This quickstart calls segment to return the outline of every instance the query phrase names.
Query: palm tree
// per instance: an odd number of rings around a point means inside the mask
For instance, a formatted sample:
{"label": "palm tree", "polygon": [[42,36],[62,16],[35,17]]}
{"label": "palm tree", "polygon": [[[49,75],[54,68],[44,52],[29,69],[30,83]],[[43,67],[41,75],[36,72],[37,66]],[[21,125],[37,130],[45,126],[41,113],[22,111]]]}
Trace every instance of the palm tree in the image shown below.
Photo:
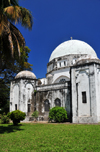
{"label": "palm tree", "polygon": [[20,57],[20,46],[24,48],[25,44],[25,40],[21,33],[12,23],[22,23],[20,24],[26,28],[31,29],[32,29],[33,19],[30,11],[25,8],[19,6],[18,4],[18,0],[0,0],[1,1],[0,4],[0,44],[4,52],[8,53],[9,55],[9,51],[11,52],[11,56],[15,55],[14,54],[14,50],[17,50],[19,54]]}

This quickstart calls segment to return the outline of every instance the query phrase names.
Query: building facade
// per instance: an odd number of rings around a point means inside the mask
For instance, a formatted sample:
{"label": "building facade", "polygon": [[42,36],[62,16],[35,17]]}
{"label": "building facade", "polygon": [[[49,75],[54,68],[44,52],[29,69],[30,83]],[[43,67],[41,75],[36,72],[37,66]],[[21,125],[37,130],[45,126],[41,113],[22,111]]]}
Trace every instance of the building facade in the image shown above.
{"label": "building facade", "polygon": [[35,110],[39,110],[39,117],[43,117],[44,121],[48,119],[49,109],[55,106],[60,106],[65,108],[67,112],[68,116],[68,121],[75,123],[95,123],[100,122],[100,104],[99,100],[100,78],[100,60],[98,59],[96,54],[94,50],[91,46],[84,42],[79,40],[69,40],[59,45],[52,53],[50,57],[49,62],[47,65],[47,71],[46,78],[43,78],[39,80],[36,78],[35,74],[29,71],[23,71],[19,72],[15,78],[11,83],[10,92],[10,111],[12,111],[18,109],[26,113],[27,117],[26,116],[26,120],[29,120],[31,115]]}

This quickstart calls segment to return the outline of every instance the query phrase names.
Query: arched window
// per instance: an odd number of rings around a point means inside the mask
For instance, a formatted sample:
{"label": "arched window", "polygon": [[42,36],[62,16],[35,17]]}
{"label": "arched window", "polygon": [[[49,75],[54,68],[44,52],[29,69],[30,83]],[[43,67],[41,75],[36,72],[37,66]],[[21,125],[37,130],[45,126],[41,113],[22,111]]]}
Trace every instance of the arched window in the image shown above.
{"label": "arched window", "polygon": [[64,79],[60,79],[59,83],[65,83],[67,81]]}
{"label": "arched window", "polygon": [[64,66],[66,66],[66,62],[64,60]]}
{"label": "arched window", "polygon": [[45,100],[44,103],[44,107],[46,112],[48,112],[50,108],[50,105],[49,100]]}
{"label": "arched window", "polygon": [[61,103],[60,99],[57,98],[55,101],[55,106],[57,106],[61,107]]}

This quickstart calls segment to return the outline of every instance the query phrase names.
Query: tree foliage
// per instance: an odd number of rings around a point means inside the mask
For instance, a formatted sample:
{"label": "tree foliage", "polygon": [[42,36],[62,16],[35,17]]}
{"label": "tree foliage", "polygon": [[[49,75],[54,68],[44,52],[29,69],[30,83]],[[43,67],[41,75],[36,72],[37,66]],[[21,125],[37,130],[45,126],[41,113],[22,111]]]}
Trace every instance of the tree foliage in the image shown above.
{"label": "tree foliage", "polygon": [[34,111],[32,115],[33,117],[37,118],[39,113],[38,111]]}
{"label": "tree foliage", "polygon": [[12,23],[22,23],[20,24],[26,28],[31,29],[32,29],[33,21],[33,19],[30,11],[27,9],[20,6],[19,7],[18,0],[1,0],[0,3],[0,40],[2,44],[3,42],[3,52],[5,49],[6,53],[10,53],[10,55],[14,56],[14,51],[18,51],[20,57],[20,46],[24,48],[25,44],[25,42],[24,38],[21,33]]}
{"label": "tree foliage", "polygon": [[18,125],[19,122],[20,124],[20,121],[25,119],[26,114],[23,112],[19,110],[14,110],[16,111],[13,111],[9,113],[8,114],[7,116],[12,120],[14,125]]}
{"label": "tree foliage", "polygon": [[[7,57],[2,54],[0,57],[1,58],[3,59],[2,67],[1,67],[0,72],[1,76],[0,74],[0,110],[1,108],[0,113],[6,112],[4,113],[8,114],[7,113],[9,110],[9,99],[10,85],[10,81],[13,80],[16,74],[23,70],[27,70],[31,71],[32,70],[31,66],[33,65],[29,63],[28,62],[28,54],[29,54],[31,50],[26,46],[24,52],[22,48],[21,50],[21,54],[20,59],[17,55],[16,53],[15,56],[15,57],[12,61],[12,58],[5,58]],[[12,63],[13,60],[13,65]],[[0,51],[1,53],[1,49]]]}
{"label": "tree foliage", "polygon": [[33,66],[29,63],[28,62],[28,55],[30,51],[30,49],[26,46],[25,45],[25,40],[21,33],[15,26],[16,23],[22,23],[20,24],[26,28],[31,29],[32,29],[33,21],[32,15],[30,11],[20,6],[19,7],[18,0],[0,0],[0,113],[6,112],[7,114],[8,110],[9,104],[9,99],[10,81],[13,79],[17,73],[23,70],[32,70],[31,66]]}
{"label": "tree foliage", "polygon": [[51,121],[58,122],[61,123],[59,122],[64,122],[67,120],[65,119],[69,119],[67,117],[67,113],[65,109],[62,107],[56,107],[58,106],[54,107],[51,109],[50,108],[49,116],[49,120]]}
{"label": "tree foliage", "polygon": [[4,124],[8,124],[10,121],[8,116],[4,113],[1,115],[1,123]]}
{"label": "tree foliage", "polygon": [[0,79],[0,113],[3,114],[5,112],[7,114],[9,110],[9,92],[10,88],[9,90],[9,85],[7,85],[7,84],[4,80]]}

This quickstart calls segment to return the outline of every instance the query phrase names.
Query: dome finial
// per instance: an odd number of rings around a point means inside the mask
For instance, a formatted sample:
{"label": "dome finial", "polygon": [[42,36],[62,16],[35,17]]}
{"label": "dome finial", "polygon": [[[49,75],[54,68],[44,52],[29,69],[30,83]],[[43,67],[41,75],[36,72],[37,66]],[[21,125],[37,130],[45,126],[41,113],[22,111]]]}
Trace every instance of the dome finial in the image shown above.
{"label": "dome finial", "polygon": [[70,37],[72,41],[73,38],[74,37]]}

